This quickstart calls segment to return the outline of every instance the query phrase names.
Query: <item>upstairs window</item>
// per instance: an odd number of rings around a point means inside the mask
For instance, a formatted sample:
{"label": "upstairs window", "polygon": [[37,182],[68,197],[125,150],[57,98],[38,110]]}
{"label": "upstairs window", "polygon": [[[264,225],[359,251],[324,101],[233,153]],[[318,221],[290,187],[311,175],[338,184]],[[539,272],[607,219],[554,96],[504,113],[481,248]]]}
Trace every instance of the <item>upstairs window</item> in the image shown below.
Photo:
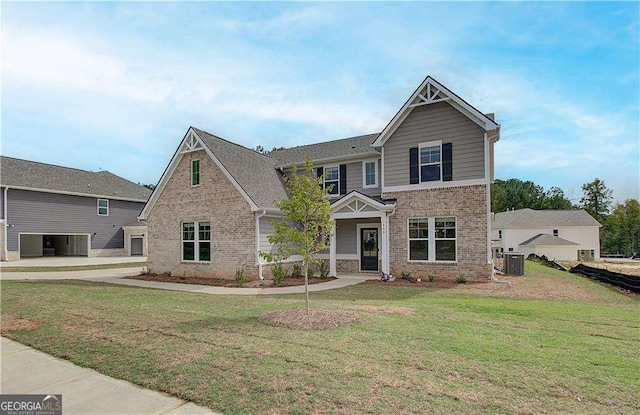
{"label": "upstairs window", "polygon": [[441,148],[440,144],[436,145],[428,145],[431,143],[427,143],[426,145],[420,147],[420,182],[436,181],[440,181],[441,177]]}
{"label": "upstairs window", "polygon": [[559,233],[558,229],[554,229],[553,231],[553,235],[554,237],[558,237]]}
{"label": "upstairs window", "polygon": [[196,159],[191,161],[191,184],[192,186],[196,186],[200,184],[200,159]]}
{"label": "upstairs window", "polygon": [[363,162],[363,178],[364,179],[363,188],[377,187],[377,161],[373,161],[369,162]]}
{"label": "upstairs window", "polygon": [[329,194],[334,195],[339,195],[339,169],[336,165],[336,167],[324,167],[324,187],[329,189]]}
{"label": "upstairs window", "polygon": [[108,216],[109,214],[109,200],[107,199],[98,199],[97,202],[97,214],[101,216]]}
{"label": "upstairs window", "polygon": [[498,233],[498,238],[501,239],[502,239],[502,230],[499,230]]}

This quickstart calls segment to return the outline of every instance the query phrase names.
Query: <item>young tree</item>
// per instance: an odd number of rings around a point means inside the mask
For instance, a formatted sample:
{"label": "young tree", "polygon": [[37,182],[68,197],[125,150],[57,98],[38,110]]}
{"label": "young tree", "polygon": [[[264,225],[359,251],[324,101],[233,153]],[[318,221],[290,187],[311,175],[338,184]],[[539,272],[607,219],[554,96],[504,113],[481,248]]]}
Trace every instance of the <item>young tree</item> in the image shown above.
{"label": "young tree", "polygon": [[303,258],[302,267],[305,278],[305,302],[307,315],[309,315],[309,298],[307,269],[312,263],[317,262],[316,256],[319,252],[327,247],[327,242],[332,235],[333,222],[330,218],[330,205],[329,188],[323,188],[323,182],[322,177],[317,178],[312,167],[311,158],[307,155],[303,172],[298,173],[296,165],[292,166],[292,175],[285,178],[289,198],[273,202],[283,214],[282,220],[272,220],[271,223],[274,228],[274,233],[268,237],[270,243],[278,247],[275,253],[260,253],[261,256],[271,262],[285,259],[297,254]]}
{"label": "young tree", "polygon": [[584,209],[597,220],[604,223],[611,207],[613,198],[612,195],[612,190],[608,189],[603,181],[597,178],[592,182],[582,185],[583,195],[580,201],[580,206]]}

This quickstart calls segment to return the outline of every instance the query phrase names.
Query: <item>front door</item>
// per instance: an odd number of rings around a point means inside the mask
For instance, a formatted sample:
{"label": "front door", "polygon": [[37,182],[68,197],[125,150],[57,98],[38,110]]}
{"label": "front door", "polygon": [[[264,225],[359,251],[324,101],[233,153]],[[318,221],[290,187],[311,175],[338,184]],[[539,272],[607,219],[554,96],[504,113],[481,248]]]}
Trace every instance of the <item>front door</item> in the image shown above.
{"label": "front door", "polygon": [[361,271],[378,271],[378,228],[361,228],[361,233],[360,237],[361,245],[360,249],[361,253]]}

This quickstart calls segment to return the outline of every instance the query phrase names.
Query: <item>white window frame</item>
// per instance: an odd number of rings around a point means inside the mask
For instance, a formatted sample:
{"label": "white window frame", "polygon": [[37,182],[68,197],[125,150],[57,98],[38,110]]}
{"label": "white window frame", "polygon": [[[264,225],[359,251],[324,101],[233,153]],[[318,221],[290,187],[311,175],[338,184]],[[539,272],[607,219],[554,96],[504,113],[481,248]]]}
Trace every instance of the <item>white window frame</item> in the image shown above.
{"label": "white window frame", "polygon": [[[431,227],[431,222],[430,218],[408,218],[407,223],[407,258],[409,262],[432,262],[431,259],[432,258],[430,244],[432,230]],[[427,219],[427,225],[428,231],[427,238],[410,238],[410,224],[411,220],[424,220]],[[427,240],[427,260],[417,259],[411,259],[411,249],[410,245],[412,240],[414,241],[419,240]]]}
{"label": "white window frame", "polygon": [[[440,217],[434,217],[434,258],[433,256],[435,262],[457,262],[457,246],[458,248],[457,238],[458,234],[457,229],[457,221],[456,217],[452,216],[444,216]],[[454,260],[437,260],[437,241],[454,241],[455,246],[455,250],[454,254],[455,258]],[[453,228],[455,236],[453,238],[449,237],[437,237],[437,227],[435,226],[438,219],[442,219],[444,220],[449,219],[453,219],[454,223],[454,227]],[[444,228],[447,230],[452,228]]]}
{"label": "white window frame", "polygon": [[[419,183],[434,183],[443,182],[442,178],[443,174],[442,167],[443,162],[442,157],[442,140],[435,141],[425,142],[419,144],[418,153],[418,165]],[[437,163],[422,163],[422,159],[421,155],[422,153],[422,149],[428,147],[439,147],[440,155],[440,161]],[[422,167],[425,166],[435,165],[439,163],[439,180],[423,181],[422,176]]]}
{"label": "white window frame", "polygon": [[[190,163],[191,168],[190,169],[190,179],[191,187],[196,187],[200,185],[200,178],[201,166],[200,159],[192,159]],[[195,185],[194,183],[194,162],[198,162],[198,170],[197,175],[198,181]]]}
{"label": "white window frame", "polygon": [[[362,164],[362,174],[363,178],[362,185],[363,188],[374,188],[378,187],[378,160],[375,160],[371,161],[363,161]],[[374,166],[374,183],[372,184],[367,184],[367,172],[366,168],[367,164],[371,164],[372,162]]]}
{"label": "white window frame", "polygon": [[[211,221],[205,220],[201,221],[185,221],[181,222],[180,226],[181,238],[181,243],[180,247],[181,251],[181,262],[192,263],[204,263],[206,264],[211,263],[212,246],[211,245],[212,240],[211,235]],[[184,242],[194,242],[194,260],[184,258]],[[202,242],[209,242],[209,260],[200,260],[199,255],[200,254],[199,245]],[[184,224],[193,224],[194,228],[194,239],[184,239]],[[205,223],[209,223],[209,239],[200,239],[200,225]]]}
{"label": "white window frame", "polygon": [[[428,217],[411,217],[407,218],[406,227],[407,233],[406,237],[407,257],[407,262],[412,263],[449,263],[454,264],[458,262],[458,220],[456,216],[446,215],[438,215],[440,216]],[[414,260],[410,258],[410,239],[417,240],[425,238],[409,238],[409,222],[413,219],[428,219],[428,260]],[[436,240],[455,240],[455,260],[436,260]],[[436,219],[452,218],[455,222],[455,238],[436,238],[436,231],[435,227]]]}
{"label": "white window frame", "polygon": [[[109,216],[109,199],[102,198],[98,198],[100,199],[97,199],[97,215],[100,216]],[[102,201],[106,201],[106,206],[100,206],[100,202]],[[106,213],[100,213],[100,209],[102,208],[102,209],[106,209]]]}
{"label": "white window frame", "polygon": [[329,195],[332,197],[339,197],[340,195],[340,166],[338,165],[329,165],[327,166],[323,166],[323,188],[327,188],[327,179],[326,181],[327,175],[327,169],[334,168],[338,169],[337,170],[337,178],[336,180],[329,180],[330,184],[331,184],[335,181],[337,183],[334,187],[335,193],[330,192]]}

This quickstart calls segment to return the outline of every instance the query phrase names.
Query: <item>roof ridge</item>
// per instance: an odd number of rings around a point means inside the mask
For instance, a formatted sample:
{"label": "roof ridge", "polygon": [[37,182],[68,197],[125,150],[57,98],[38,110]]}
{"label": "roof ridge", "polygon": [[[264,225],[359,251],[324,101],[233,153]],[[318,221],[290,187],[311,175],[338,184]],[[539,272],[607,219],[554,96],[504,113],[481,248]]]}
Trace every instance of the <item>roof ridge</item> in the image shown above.
{"label": "roof ridge", "polygon": [[241,149],[249,151],[258,155],[263,156],[270,159],[270,160],[275,161],[272,157],[271,157],[266,154],[261,153],[255,150],[229,140],[221,137],[217,135],[210,133],[206,131],[193,126],[189,127],[192,128],[198,131],[225,142],[236,146],[241,148]]}
{"label": "roof ridge", "polygon": [[276,153],[282,151],[290,150],[299,148],[304,147],[323,144],[333,143],[339,141],[344,141],[349,140],[371,136],[381,134],[378,132],[376,133],[362,134],[360,135],[349,137],[342,138],[323,141],[308,144],[304,144],[286,148],[282,149],[274,150],[267,153],[269,154]]}
{"label": "roof ridge", "polygon": [[108,172],[108,170],[101,170],[96,172],[75,167],[61,166],[63,165],[54,164],[45,162],[41,162],[32,160],[25,159],[14,157],[6,156],[2,155],[1,158],[3,158],[21,161],[31,163],[44,165],[61,168],[71,170],[75,170],[87,173],[91,173],[94,174],[106,171]]}

